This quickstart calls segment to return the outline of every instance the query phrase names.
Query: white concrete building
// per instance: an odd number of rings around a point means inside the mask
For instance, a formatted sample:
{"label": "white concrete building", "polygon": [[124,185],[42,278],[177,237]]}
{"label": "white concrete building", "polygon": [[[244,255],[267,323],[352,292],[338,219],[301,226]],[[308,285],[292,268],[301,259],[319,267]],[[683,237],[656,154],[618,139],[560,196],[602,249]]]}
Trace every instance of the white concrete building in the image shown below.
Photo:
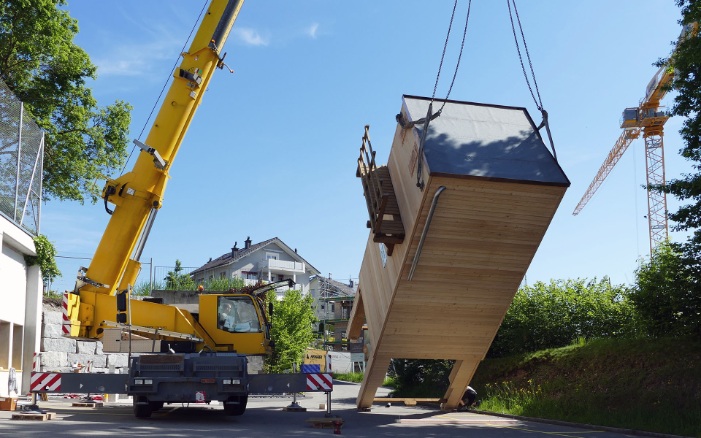
{"label": "white concrete building", "polygon": [[2,251],[0,255],[0,279],[2,286],[0,290],[0,298],[3,302],[0,306],[0,397],[14,396],[28,393],[34,355],[39,349],[41,321],[41,305],[43,289],[40,266],[27,266],[25,256],[36,255],[33,237],[4,215],[0,215],[0,231],[2,235]]}

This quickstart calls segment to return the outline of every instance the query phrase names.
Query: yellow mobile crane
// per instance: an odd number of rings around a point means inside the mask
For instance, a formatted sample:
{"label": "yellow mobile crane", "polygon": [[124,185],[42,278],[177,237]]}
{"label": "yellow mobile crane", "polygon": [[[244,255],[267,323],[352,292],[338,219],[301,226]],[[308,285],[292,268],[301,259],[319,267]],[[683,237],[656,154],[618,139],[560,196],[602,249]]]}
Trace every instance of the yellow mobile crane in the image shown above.
{"label": "yellow mobile crane", "polygon": [[[212,0],[188,51],[182,54],[182,63],[175,71],[173,81],[144,143],[134,140],[141,151],[132,171],[107,182],[103,191],[105,208],[111,217],[89,267],[80,270],[75,289],[64,297],[64,334],[71,337],[101,339],[109,328],[148,338],[156,346],[150,354],[130,355],[129,375],[95,374],[87,373],[54,375],[32,374],[32,392],[67,392],[92,393],[127,393],[133,397],[135,416],[147,417],[166,403],[180,403],[221,401],[228,416],[244,414],[249,392],[284,392],[308,390],[305,375],[248,375],[248,355],[268,355],[271,350],[267,314],[259,292],[236,294],[200,294],[198,312],[191,313],[173,305],[130,299],[130,292],[140,270],[139,259],[158,210],[161,206],[170,168],[215,69],[224,67],[222,48],[243,4],[243,0]],[[245,320],[223,313],[225,307],[249,316]],[[330,387],[330,383],[316,389],[328,393]]]}

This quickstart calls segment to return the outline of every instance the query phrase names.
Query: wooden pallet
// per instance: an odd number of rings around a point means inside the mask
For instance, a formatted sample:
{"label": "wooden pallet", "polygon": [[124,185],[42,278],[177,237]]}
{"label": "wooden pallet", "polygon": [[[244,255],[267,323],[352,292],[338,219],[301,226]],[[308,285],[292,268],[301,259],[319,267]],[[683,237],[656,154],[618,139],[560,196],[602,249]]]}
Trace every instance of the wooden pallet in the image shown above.
{"label": "wooden pallet", "polygon": [[103,403],[101,402],[75,402],[71,404],[74,407],[81,407],[94,408],[103,407]]}
{"label": "wooden pallet", "polygon": [[45,413],[14,413],[11,418],[13,420],[39,421],[43,421],[55,419],[57,415],[53,412],[47,412]]}
{"label": "wooden pallet", "polygon": [[325,418],[310,418],[305,421],[311,424],[315,428],[333,428],[338,424],[343,425],[344,421],[341,417],[328,417],[328,418],[324,417]]}
{"label": "wooden pallet", "polygon": [[376,398],[372,401],[375,403],[397,403],[402,402],[406,406],[416,406],[417,403],[440,403],[442,399],[438,398],[394,398],[384,397]]}

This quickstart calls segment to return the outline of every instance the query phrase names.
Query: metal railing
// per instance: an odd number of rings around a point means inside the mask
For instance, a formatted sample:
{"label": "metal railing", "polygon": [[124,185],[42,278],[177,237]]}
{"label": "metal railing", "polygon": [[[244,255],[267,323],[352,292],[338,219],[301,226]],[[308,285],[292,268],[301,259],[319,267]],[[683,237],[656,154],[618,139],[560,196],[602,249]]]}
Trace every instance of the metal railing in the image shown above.
{"label": "metal railing", "polygon": [[268,272],[266,271],[275,272],[281,271],[292,272],[305,272],[305,268],[304,263],[292,261],[279,260],[273,259],[268,259],[260,262],[258,266],[261,271]]}

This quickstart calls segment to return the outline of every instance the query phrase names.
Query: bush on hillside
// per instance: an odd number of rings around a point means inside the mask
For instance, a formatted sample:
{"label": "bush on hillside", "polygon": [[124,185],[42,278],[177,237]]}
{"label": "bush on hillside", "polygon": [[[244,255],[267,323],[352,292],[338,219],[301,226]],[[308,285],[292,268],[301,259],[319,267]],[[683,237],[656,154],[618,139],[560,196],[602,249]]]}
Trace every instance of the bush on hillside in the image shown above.
{"label": "bush on hillside", "polygon": [[694,252],[692,244],[684,247],[672,244],[660,244],[653,253],[649,261],[641,264],[636,271],[636,283],[630,297],[640,316],[647,334],[654,336],[683,335],[701,335],[701,276],[698,251]]}
{"label": "bush on hillside", "polygon": [[489,350],[488,357],[501,357],[544,349],[566,346],[581,338],[586,339],[616,337],[634,334],[637,330],[637,320],[635,311],[628,297],[629,291],[624,285],[613,286],[606,276],[601,281],[580,279],[574,280],[553,280],[548,284],[540,282],[519,289]]}

